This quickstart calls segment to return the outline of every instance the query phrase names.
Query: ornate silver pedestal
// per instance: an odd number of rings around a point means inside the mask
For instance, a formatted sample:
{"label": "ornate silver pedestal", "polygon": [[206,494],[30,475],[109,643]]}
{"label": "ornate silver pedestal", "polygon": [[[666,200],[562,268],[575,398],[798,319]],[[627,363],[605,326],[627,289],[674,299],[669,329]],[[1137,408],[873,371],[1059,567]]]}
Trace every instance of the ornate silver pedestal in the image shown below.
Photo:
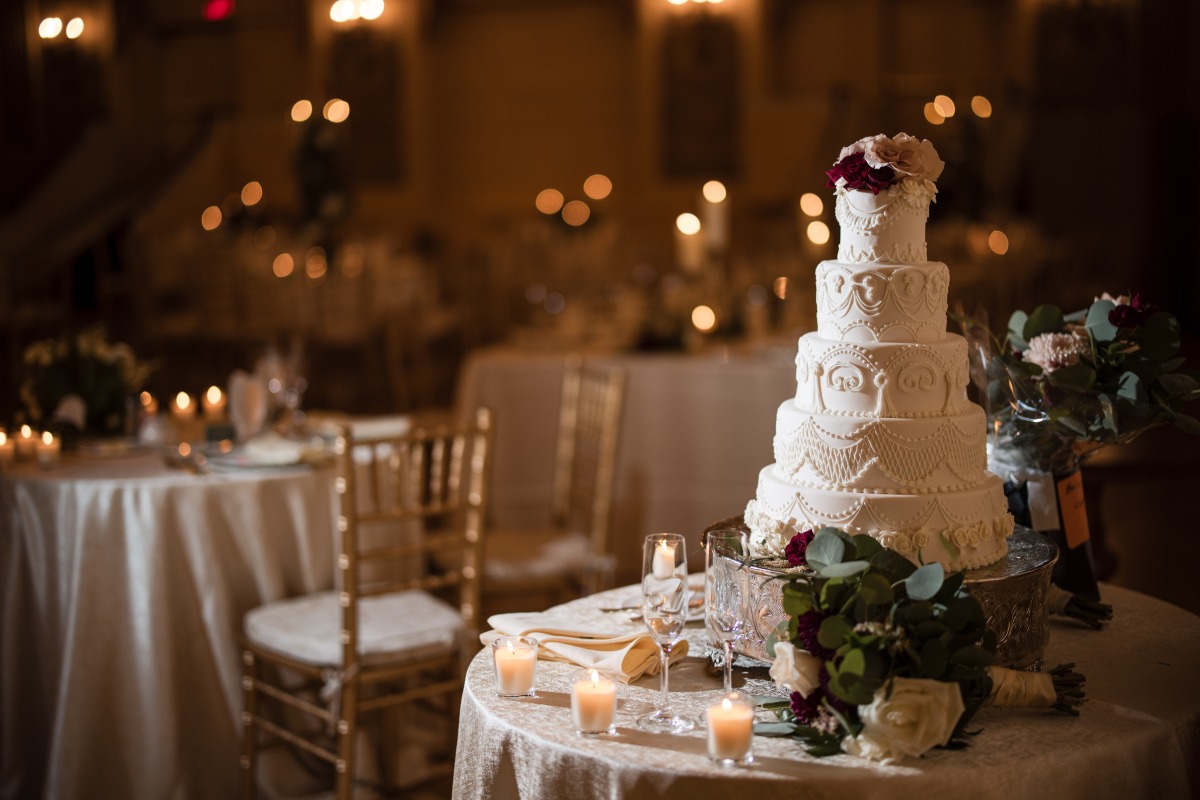
{"label": "ornate silver pedestal", "polygon": [[[1049,617],[1047,595],[1053,565],[1058,557],[1055,545],[1035,530],[1018,526],[1008,541],[1010,550],[1003,559],[986,567],[965,572],[965,585],[986,612],[989,627],[997,636],[996,664],[1019,669],[1037,669],[1041,667],[1044,650],[1049,638]],[[786,617],[782,608],[782,582],[777,577],[790,571],[785,567],[763,566],[750,567],[751,600],[749,633],[736,648],[744,655],[765,661],[771,660],[765,649],[766,640]],[[720,528],[746,528],[741,518],[735,516],[710,525],[708,530]]]}

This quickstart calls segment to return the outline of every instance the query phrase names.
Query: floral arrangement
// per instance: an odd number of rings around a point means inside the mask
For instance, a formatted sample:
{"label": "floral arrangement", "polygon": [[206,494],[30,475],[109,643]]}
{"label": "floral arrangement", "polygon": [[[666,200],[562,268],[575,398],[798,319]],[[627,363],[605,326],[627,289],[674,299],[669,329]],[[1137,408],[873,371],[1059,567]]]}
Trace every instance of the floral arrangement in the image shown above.
{"label": "floral arrangement", "polygon": [[128,344],[110,341],[103,326],[93,326],[73,336],[68,335],[32,343],[23,351],[23,362],[26,375],[20,391],[24,406],[32,422],[50,421],[64,399],[77,395],[84,405],[83,430],[95,434],[109,435],[122,433],[126,412],[126,400],[142,389],[154,368],[152,364],[139,360]]}
{"label": "floral arrangement", "polygon": [[848,190],[870,191],[875,194],[896,184],[911,179],[927,185],[932,191],[932,183],[939,178],[945,166],[929,140],[921,140],[905,133],[899,133],[893,138],[882,134],[866,137],[842,149],[833,167],[826,171],[828,187],[843,187]]}
{"label": "floral arrangement", "polygon": [[1200,397],[1200,372],[1184,367],[1185,359],[1180,355],[1180,326],[1175,316],[1156,307],[1139,294],[1115,296],[1104,293],[1086,309],[1067,315],[1054,305],[1042,305],[1030,313],[1018,310],[1011,315],[1004,340],[994,337],[979,320],[960,317],[966,337],[972,344],[975,379],[1002,444],[1004,459],[1020,467],[1033,467],[1060,475],[1072,472],[1091,454],[1105,445],[1128,442],[1150,427],[1169,423],[1190,434],[1200,434],[1200,421],[1182,412],[1185,403]]}
{"label": "floral arrangement", "polygon": [[788,551],[806,571],[789,575],[783,589],[783,607],[789,617],[786,640],[775,641],[771,678],[790,695],[788,700],[763,703],[777,712],[780,722],[759,728],[764,735],[791,736],[804,742],[810,754],[821,756],[845,753],[887,763],[921,755],[936,746],[965,746],[966,726],[982,706],[1048,708],[1075,715],[1084,699],[1083,679],[1068,663],[1048,672],[1023,672],[994,666],[995,637],[978,602],[965,590],[963,572],[946,575],[940,564],[916,565],[863,534],[851,536],[835,528],[824,528],[810,537],[798,533]]}

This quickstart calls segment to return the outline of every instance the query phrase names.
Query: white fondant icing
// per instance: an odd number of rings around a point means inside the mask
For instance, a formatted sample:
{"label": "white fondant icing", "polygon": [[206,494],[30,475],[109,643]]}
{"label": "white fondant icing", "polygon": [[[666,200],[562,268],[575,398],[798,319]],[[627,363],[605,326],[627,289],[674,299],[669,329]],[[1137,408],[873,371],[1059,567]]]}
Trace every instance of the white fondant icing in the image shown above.
{"label": "white fondant icing", "polygon": [[812,412],[861,417],[929,417],[960,413],[969,406],[966,391],[969,379],[966,342],[961,336],[951,334],[939,341],[927,343],[886,343],[870,344],[830,340],[809,332],[799,339],[797,354],[797,389],[795,404],[799,409]]}
{"label": "white fondant icing", "polygon": [[935,341],[945,337],[948,302],[949,272],[945,264],[938,262],[927,262],[916,264],[852,264],[841,261],[823,261],[816,269],[818,335],[832,340],[853,341]]}
{"label": "white fondant icing", "polygon": [[836,188],[835,215],[841,227],[838,260],[845,262],[889,261],[903,263],[915,263],[926,261],[925,227],[930,203],[935,195],[932,185],[916,181],[903,181],[876,194],[864,191],[846,190],[843,185]]}

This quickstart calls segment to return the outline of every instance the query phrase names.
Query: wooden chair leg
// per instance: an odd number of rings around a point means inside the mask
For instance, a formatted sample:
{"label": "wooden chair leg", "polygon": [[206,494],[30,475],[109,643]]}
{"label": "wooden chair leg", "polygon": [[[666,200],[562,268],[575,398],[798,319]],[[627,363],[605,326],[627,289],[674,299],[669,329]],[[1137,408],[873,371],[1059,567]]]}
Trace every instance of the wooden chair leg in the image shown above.
{"label": "wooden chair leg", "polygon": [[337,725],[339,758],[336,764],[337,778],[336,800],[352,800],[356,767],[358,681],[356,677],[344,682],[340,688],[339,718]]}
{"label": "wooden chair leg", "polygon": [[256,746],[257,732],[253,722],[257,709],[257,696],[254,685],[255,673],[255,658],[251,651],[243,650],[243,672],[242,683],[244,698],[244,704],[241,718],[243,742],[243,752],[241,759],[243,794],[243,800],[256,800],[257,794],[256,769]]}

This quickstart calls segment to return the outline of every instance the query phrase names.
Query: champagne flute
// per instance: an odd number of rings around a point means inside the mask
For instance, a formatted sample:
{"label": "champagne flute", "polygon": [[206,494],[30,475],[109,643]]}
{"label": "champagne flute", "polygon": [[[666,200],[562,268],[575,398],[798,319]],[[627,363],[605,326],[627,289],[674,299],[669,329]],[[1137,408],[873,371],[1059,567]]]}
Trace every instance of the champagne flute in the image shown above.
{"label": "champagne flute", "polygon": [[747,623],[749,585],[744,563],[749,551],[748,533],[737,529],[717,529],[705,533],[705,618],[710,641],[722,648],[724,657],[724,695],[732,693],[732,664],[735,657],[733,648],[738,638],[744,635]]}
{"label": "champagne flute", "polygon": [[670,653],[680,638],[688,613],[688,580],[685,538],[679,534],[661,533],[648,536],[644,544],[642,590],[643,596],[642,610],[645,624],[660,647],[661,661],[661,693],[658,708],[637,720],[638,727],[644,730],[671,733],[683,733],[695,727],[693,722],[676,715],[670,707],[668,678]]}

